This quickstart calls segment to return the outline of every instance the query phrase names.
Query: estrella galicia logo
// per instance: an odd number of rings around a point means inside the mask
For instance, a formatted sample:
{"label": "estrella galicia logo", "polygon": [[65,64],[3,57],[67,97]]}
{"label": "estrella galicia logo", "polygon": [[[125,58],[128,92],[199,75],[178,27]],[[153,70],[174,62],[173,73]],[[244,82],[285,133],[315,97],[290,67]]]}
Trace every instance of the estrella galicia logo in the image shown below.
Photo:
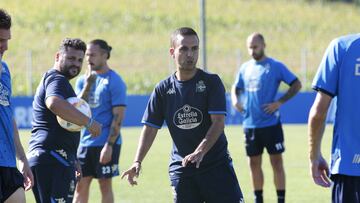
{"label": "estrella galicia logo", "polygon": [[204,92],[206,88],[206,84],[205,86],[204,81],[201,80],[197,82],[196,85],[196,92]]}
{"label": "estrella galicia logo", "polygon": [[189,105],[184,105],[184,106],[175,112],[174,116],[173,121],[176,126],[181,129],[186,129],[186,130],[195,128],[201,124],[203,119],[203,115],[201,111],[199,109],[192,107]]}

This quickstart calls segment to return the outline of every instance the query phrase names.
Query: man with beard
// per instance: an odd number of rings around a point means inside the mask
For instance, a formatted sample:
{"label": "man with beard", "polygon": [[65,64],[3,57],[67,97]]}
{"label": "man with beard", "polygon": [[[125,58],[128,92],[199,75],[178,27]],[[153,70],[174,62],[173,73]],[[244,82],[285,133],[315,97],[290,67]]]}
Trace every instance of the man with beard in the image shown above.
{"label": "man with beard", "polygon": [[225,89],[221,80],[218,75],[206,72],[196,67],[199,50],[199,39],[196,32],[192,28],[183,27],[174,31],[171,37],[170,53],[175,62],[176,72],[156,86],[150,98],[142,120],[144,126],[140,137],[138,149],[132,166],[127,171],[123,173],[122,177],[126,177],[131,185],[138,184],[133,178],[138,177],[143,159],[152,145],[158,131],[165,120],[173,141],[169,173],[174,196],[174,203],[208,203],[215,202],[238,203],[244,201],[228,150],[228,145],[224,130],[224,123],[226,111]]}
{"label": "man with beard", "polygon": [[[277,192],[278,202],[285,202],[285,174],[283,164],[282,154],[284,151],[284,139],[283,132],[280,120],[279,107],[295,95],[301,88],[301,83],[294,74],[290,72],[284,64],[272,58],[266,56],[264,52],[265,46],[265,41],[263,36],[259,33],[252,33],[247,40],[248,53],[254,58],[241,66],[234,85],[231,91],[232,103],[235,108],[243,115],[243,123],[246,145],[246,151],[249,161],[256,203],[263,202],[263,189],[264,179],[261,167],[263,149],[266,148],[270,156],[270,160],[274,174],[274,182]],[[276,96],[279,86],[282,81],[291,86],[283,96],[276,100]]]}
{"label": "man with beard", "polygon": [[56,115],[70,122],[87,128],[93,136],[98,136],[101,132],[101,125],[97,122],[83,114],[65,100],[70,97],[77,97],[69,81],[80,73],[86,48],[86,44],[79,39],[66,38],[62,42],[59,50],[56,54],[54,67],[45,73],[37,89],[33,103],[33,119],[32,123],[33,127],[29,145],[28,159],[35,179],[35,184],[33,191],[35,198],[37,202],[72,202],[76,181],[76,171],[78,176],[80,172],[76,170],[76,153],[80,137],[80,132],[71,132],[61,127],[57,121]]}
{"label": "man with beard", "polygon": [[88,63],[88,67],[87,74],[79,77],[76,83],[76,94],[88,102],[91,108],[92,116],[96,119],[102,122],[102,132],[100,136],[93,138],[88,130],[83,130],[78,153],[78,157],[81,167],[83,175],[76,187],[74,202],[79,202],[83,203],[88,202],[90,184],[93,178],[98,179],[102,196],[102,202],[110,203],[114,202],[114,197],[112,187],[112,178],[119,175],[119,170],[118,165],[120,153],[121,143],[120,129],[123,118],[126,105],[126,86],[120,75],[110,68],[107,63],[112,49],[105,40],[97,39],[90,42],[87,47],[86,54],[86,59]]}

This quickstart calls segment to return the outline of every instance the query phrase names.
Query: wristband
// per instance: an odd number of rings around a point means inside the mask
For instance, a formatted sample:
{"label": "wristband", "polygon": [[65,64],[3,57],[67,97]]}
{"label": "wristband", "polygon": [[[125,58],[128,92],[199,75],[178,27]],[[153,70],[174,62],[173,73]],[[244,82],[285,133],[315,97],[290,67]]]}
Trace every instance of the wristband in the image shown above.
{"label": "wristband", "polygon": [[137,164],[141,165],[141,161],[134,161],[134,163],[139,163]]}
{"label": "wristband", "polygon": [[88,130],[93,123],[95,121],[91,118],[90,117],[89,121],[85,126],[86,130],[87,128]]}

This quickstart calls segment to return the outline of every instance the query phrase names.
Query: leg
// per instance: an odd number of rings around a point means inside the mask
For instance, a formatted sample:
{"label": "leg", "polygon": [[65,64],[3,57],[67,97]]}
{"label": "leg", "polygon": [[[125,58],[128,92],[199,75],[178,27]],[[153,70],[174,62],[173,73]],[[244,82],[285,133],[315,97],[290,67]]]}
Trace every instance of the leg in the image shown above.
{"label": "leg", "polygon": [[7,203],[24,203],[26,202],[25,197],[25,192],[23,188],[19,188],[4,202]]}
{"label": "leg", "polygon": [[[52,180],[51,174],[48,172],[53,170],[52,166],[46,167],[39,165],[38,165],[36,166],[31,167],[32,172],[34,176],[34,180],[35,180],[34,186],[32,189],[34,196],[36,202],[48,202],[50,201]],[[46,178],[44,177],[47,176]]]}
{"label": "leg", "polygon": [[274,183],[277,190],[285,190],[285,173],[284,169],[283,164],[282,154],[272,154],[274,155],[270,155],[270,159],[272,167],[274,174]]}
{"label": "leg", "polygon": [[194,178],[199,186],[201,194],[204,198],[206,203],[217,203],[221,202],[232,203],[240,203],[244,202],[242,193],[236,175],[235,171],[231,163],[224,163],[203,173],[197,175],[196,174]]}
{"label": "leg", "polygon": [[80,180],[77,184],[75,191],[73,203],[86,203],[88,202],[89,194],[89,190],[92,179],[92,177],[90,176],[86,177],[84,177],[80,179]]}
{"label": "leg", "polygon": [[[51,186],[51,202],[72,202],[73,200],[75,190],[76,186],[75,167],[76,166],[66,166],[58,164],[53,166],[57,168],[55,169],[53,168],[54,173],[53,178],[53,182]],[[44,201],[47,202],[49,201]]]}
{"label": "leg", "polygon": [[250,156],[249,159],[249,164],[251,171],[250,169],[252,179],[253,187],[255,191],[264,189],[263,188],[264,181],[264,177],[263,172],[261,167],[262,161],[262,155],[259,155],[255,156]]}
{"label": "leg", "polygon": [[107,203],[107,202],[111,203],[115,201],[114,198],[112,186],[112,178],[119,175],[118,163],[120,154],[121,145],[114,145],[113,148],[112,158],[110,162],[104,165],[100,163],[99,162],[100,155],[102,148],[103,147],[99,147],[95,150],[97,150],[96,155],[96,162],[97,164],[95,168],[96,168],[96,173],[95,178],[97,178],[99,183],[100,189],[102,196],[102,202]]}
{"label": "leg", "polygon": [[255,198],[255,202],[258,203],[262,203],[263,201],[262,190],[264,182],[263,172],[261,168],[262,159],[262,155],[264,147],[264,143],[262,142],[262,138],[261,129],[257,129],[245,128],[244,130],[246,146],[246,153],[249,158],[249,163],[251,174],[254,191]]}
{"label": "leg", "polygon": [[174,203],[204,203],[204,199],[200,196],[200,192],[198,187],[192,177],[189,177],[185,178],[181,178],[174,180],[171,181],[171,185],[173,190],[174,199]]}
{"label": "leg", "polygon": [[285,150],[284,141],[284,137],[282,127],[280,123],[277,125],[268,127],[266,131],[267,134],[266,139],[266,148],[270,156],[270,160],[272,167],[274,175],[274,183],[277,191],[278,203],[282,203],[285,202],[285,174],[283,164],[282,154]]}
{"label": "leg", "polygon": [[102,179],[98,179],[99,185],[101,191],[102,197],[102,203],[113,203],[114,201],[114,197],[112,187],[112,178],[100,178]]}
{"label": "leg", "polygon": [[332,202],[335,203],[359,202],[360,202],[360,177],[358,176],[350,176],[339,174],[335,174],[337,175],[331,175],[331,180],[333,181],[332,192]]}
{"label": "leg", "polygon": [[23,186],[24,179],[23,175],[19,172],[17,168],[13,167],[0,167],[0,202],[13,203],[25,203],[25,192]]}

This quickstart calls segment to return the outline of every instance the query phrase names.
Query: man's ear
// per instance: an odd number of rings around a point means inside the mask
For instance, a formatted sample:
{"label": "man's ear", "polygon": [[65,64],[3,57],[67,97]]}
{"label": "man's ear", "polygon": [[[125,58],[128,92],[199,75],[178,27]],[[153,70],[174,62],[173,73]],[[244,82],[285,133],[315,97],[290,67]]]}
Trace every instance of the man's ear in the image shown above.
{"label": "man's ear", "polygon": [[169,51],[171,56],[174,58],[175,56],[174,57],[175,48],[174,47],[170,47]]}
{"label": "man's ear", "polygon": [[60,52],[56,52],[55,57],[55,61],[58,62],[60,57]]}

